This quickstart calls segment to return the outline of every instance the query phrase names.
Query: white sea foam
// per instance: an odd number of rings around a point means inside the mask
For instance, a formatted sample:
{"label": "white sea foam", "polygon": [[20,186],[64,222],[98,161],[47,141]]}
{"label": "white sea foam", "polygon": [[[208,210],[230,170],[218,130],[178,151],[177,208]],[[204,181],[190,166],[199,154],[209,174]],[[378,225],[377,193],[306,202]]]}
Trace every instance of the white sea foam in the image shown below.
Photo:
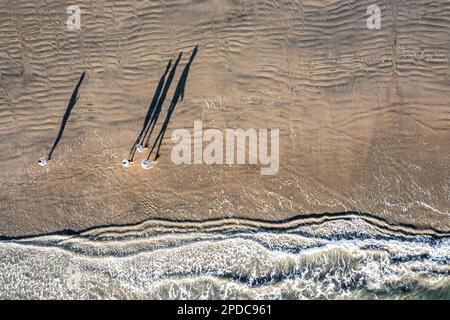
{"label": "white sea foam", "polygon": [[[331,238],[319,236],[317,227],[315,235],[302,235],[299,229],[294,232],[248,232],[244,230],[227,234],[205,232],[177,233],[103,240],[79,237],[49,236],[24,240],[0,242],[0,298],[167,298],[171,299],[252,298],[280,299],[372,297],[398,297],[403,298],[420,296],[449,297],[450,289],[450,239],[382,237],[376,234],[365,234],[361,236]],[[335,226],[336,235],[351,231],[350,226],[361,226],[362,222],[351,224],[342,220],[325,223],[323,230],[328,230]]]}

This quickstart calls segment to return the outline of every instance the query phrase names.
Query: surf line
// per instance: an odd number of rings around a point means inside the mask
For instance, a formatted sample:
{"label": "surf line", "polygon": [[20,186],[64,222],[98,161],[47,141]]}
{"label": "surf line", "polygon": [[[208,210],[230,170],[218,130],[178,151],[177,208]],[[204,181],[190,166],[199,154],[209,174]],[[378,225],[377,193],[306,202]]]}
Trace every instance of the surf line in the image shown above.
{"label": "surf line", "polygon": [[72,111],[78,101],[79,97],[79,89],[83,81],[85,76],[85,72],[83,72],[72,94],[62,120],[58,134],[50,151],[47,156],[42,157],[38,160],[38,164],[42,167],[46,166],[47,162],[51,160],[53,154],[63,135],[67,122],[68,121]]}

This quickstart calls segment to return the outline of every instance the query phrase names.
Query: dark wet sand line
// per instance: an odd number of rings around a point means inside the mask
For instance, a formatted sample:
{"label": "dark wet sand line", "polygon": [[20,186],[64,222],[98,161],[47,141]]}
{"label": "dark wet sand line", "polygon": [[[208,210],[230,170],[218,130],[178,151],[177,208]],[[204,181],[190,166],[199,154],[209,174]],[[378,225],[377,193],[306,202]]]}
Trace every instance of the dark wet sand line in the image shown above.
{"label": "dark wet sand line", "polygon": [[[106,233],[113,234],[121,234],[133,231],[145,231],[145,229],[137,230],[128,230],[122,231],[114,228],[136,228],[148,223],[165,223],[170,226],[157,226],[164,229],[171,228],[178,231],[190,232],[195,231],[210,232],[213,230],[216,232],[224,231],[227,227],[253,228],[253,231],[287,232],[292,231],[299,227],[313,225],[318,225],[328,222],[342,220],[348,221],[359,218],[370,225],[382,231],[395,236],[427,236],[436,239],[440,239],[450,237],[450,233],[441,231],[433,228],[425,228],[407,224],[394,224],[390,223],[385,219],[378,217],[373,214],[353,211],[345,212],[323,213],[299,215],[287,219],[277,220],[271,220],[231,217],[214,219],[198,220],[184,219],[180,220],[160,218],[154,218],[133,224],[113,225],[104,225],[77,231],[66,229],[57,232],[38,234],[23,236],[8,236],[0,235],[0,241],[21,240],[49,236],[77,236],[95,239]],[[86,233],[100,231],[94,237]]]}

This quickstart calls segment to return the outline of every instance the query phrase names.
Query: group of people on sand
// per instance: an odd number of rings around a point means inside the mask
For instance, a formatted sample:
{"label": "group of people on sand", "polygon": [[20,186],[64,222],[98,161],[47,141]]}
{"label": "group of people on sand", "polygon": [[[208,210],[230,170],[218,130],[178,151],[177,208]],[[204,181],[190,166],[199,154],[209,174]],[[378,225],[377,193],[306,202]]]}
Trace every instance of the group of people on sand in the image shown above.
{"label": "group of people on sand", "polygon": [[[181,52],[171,70],[172,60],[169,61],[165,71],[159,82],[153,98],[150,104],[145,118],[143,127],[131,149],[128,159],[122,159],[122,165],[127,168],[133,163],[136,151],[142,153],[149,147],[151,136],[154,130],[162,109],[163,105],[171,84],[175,76],[176,69],[182,57]],[[184,98],[184,91],[190,67],[198,51],[198,46],[196,46],[193,51],[188,62],[185,67],[181,75],[172,99],[168,108],[166,117],[147,157],[141,163],[142,168],[146,169],[150,169],[156,161],[160,155],[159,153],[162,142],[173,112],[178,102]],[[41,157],[37,163],[43,167],[51,160],[53,153],[59,142],[63,134],[67,122],[70,116],[71,112],[79,98],[78,92],[85,75],[84,71],[73,92],[62,121],[58,135],[47,157]],[[153,161],[150,161],[150,157],[156,147],[156,154]]]}

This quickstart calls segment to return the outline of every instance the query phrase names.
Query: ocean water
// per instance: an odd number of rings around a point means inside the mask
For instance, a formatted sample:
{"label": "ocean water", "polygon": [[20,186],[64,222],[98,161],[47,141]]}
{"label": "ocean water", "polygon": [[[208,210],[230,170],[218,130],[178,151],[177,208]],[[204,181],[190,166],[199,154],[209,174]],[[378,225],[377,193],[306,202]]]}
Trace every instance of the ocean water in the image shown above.
{"label": "ocean water", "polygon": [[258,226],[251,221],[231,219],[197,223],[154,220],[135,225],[99,228],[77,234],[61,234],[0,241],[0,299],[240,299],[450,299],[450,238],[446,235],[417,235],[381,230],[380,225],[356,216],[349,219],[338,218],[315,223],[292,219],[288,224],[275,223]]}
{"label": "ocean water", "polygon": [[[0,205],[0,235],[18,236],[69,229],[78,230],[104,225],[137,223],[153,217],[176,219],[210,219],[231,215],[246,218],[283,219],[307,212],[366,211],[392,222],[450,230],[450,112],[450,2],[446,0],[377,0],[382,16],[381,30],[367,29],[367,8],[374,3],[358,0],[264,0],[246,1],[228,0],[102,1],[76,0],[81,10],[81,28],[77,32],[66,28],[68,1],[0,1],[0,40],[5,51],[0,53],[0,153]],[[170,138],[177,128],[193,132],[193,122],[201,120],[206,129],[279,129],[279,172],[262,178],[259,165],[178,165],[172,162],[171,153],[176,144]],[[179,53],[183,53],[163,104],[161,114],[150,141],[154,143],[191,54],[197,45],[198,52],[189,70],[183,101],[179,101],[170,119],[158,162],[151,170],[142,171],[139,164],[125,170],[122,165],[143,126],[144,120],[169,61],[174,65]],[[51,150],[72,93],[83,72],[85,76],[79,90],[79,98],[69,118],[62,138],[45,169],[36,162]],[[136,164],[149,156],[147,151],[136,156]]]}

